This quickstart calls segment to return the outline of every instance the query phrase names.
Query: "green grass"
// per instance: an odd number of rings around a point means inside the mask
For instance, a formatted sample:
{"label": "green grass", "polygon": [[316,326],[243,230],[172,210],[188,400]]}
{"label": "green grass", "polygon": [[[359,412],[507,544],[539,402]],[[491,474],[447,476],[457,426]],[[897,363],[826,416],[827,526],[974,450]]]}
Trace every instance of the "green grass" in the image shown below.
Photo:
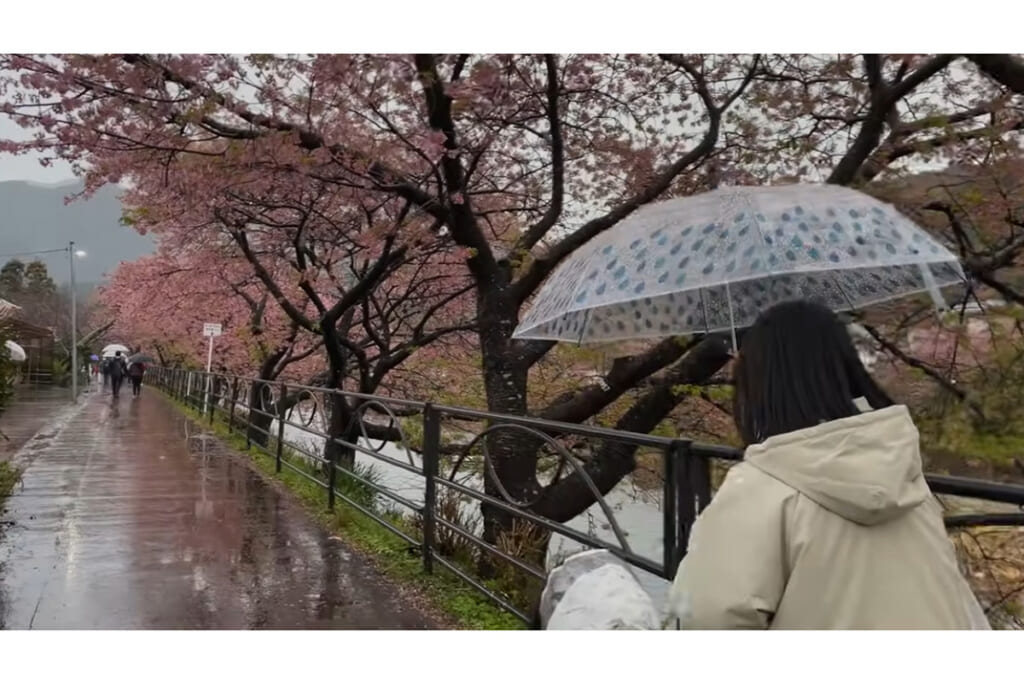
{"label": "green grass", "polygon": [[20,478],[20,472],[15,468],[6,462],[0,462],[0,507],[9,495]]}
{"label": "green grass", "polygon": [[[408,544],[376,521],[339,499],[333,511],[327,510],[325,489],[286,467],[279,473],[275,473],[275,458],[254,445],[248,451],[244,434],[230,432],[225,423],[216,420],[212,427],[195,409],[171,398],[172,402],[184,413],[201,424],[235,449],[246,454],[257,470],[265,477],[282,483],[317,521],[372,559],[375,565],[384,575],[397,582],[411,587],[462,628],[476,630],[508,630],[523,629],[524,625],[514,616],[498,607],[443,568],[435,566],[434,574],[425,574],[420,556],[411,552]],[[338,490],[369,509],[373,491],[360,482],[339,476]],[[374,511],[413,538],[418,536],[415,521],[392,512]],[[308,472],[297,452],[286,447],[282,451],[284,459]],[[373,482],[373,472],[361,471],[359,475]],[[268,448],[272,452],[276,447],[276,441],[272,439]]]}

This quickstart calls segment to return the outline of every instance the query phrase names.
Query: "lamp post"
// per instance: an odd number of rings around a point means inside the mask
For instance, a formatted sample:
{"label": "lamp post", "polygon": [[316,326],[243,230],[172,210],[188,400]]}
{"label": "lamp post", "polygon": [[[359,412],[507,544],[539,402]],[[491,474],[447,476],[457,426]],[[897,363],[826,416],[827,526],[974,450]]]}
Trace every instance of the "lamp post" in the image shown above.
{"label": "lamp post", "polygon": [[78,341],[77,330],[77,291],[75,275],[75,259],[85,257],[87,252],[74,249],[75,242],[70,240],[68,249],[69,255],[70,277],[71,315],[71,365],[72,387],[72,402],[76,404],[78,393],[78,350],[77,345]]}
{"label": "lamp post", "polygon": [[77,318],[77,302],[74,261],[76,256],[74,248],[74,243],[72,240],[69,244],[70,284],[71,306],[71,364],[72,386],[72,403],[77,402],[78,388]]}

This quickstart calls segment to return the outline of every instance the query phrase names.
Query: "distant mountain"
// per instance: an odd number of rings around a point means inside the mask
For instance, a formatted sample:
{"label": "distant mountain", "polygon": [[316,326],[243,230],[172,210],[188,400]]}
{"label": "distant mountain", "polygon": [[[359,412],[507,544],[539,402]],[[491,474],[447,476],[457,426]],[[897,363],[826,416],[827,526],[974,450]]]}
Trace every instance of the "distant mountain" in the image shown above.
{"label": "distant mountain", "polygon": [[[122,211],[117,188],[107,187],[88,200],[78,200],[65,205],[64,198],[81,190],[80,180],[57,185],[47,185],[23,181],[0,182],[0,265],[9,260],[8,254],[32,251],[65,248],[71,239],[88,256],[76,260],[76,279],[82,292],[102,283],[120,262],[133,260],[154,251],[154,241],[119,223]],[[68,254],[64,253],[19,257],[26,262],[38,258],[45,262],[53,279],[61,285],[69,281]]]}

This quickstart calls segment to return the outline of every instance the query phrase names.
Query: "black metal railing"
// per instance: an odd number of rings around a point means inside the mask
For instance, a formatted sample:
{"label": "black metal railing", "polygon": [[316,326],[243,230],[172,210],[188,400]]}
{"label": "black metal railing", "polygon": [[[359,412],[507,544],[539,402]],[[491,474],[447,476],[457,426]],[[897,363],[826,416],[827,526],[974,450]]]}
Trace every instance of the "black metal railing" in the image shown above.
{"label": "black metal railing", "polygon": [[[540,586],[547,575],[537,553],[523,553],[460,517],[466,506],[481,507],[527,525],[547,539],[555,533],[586,547],[606,549],[633,566],[671,582],[684,554],[692,525],[711,499],[717,472],[742,459],[742,452],[733,448],[613,430],[351,392],[180,369],[152,368],[146,378],[173,398],[196,409],[211,424],[220,419],[232,433],[243,430],[247,448],[258,448],[273,458],[276,472],[287,469],[323,488],[329,509],[340,500],[383,526],[419,554],[427,574],[439,565],[523,621],[530,622],[526,607],[477,573],[477,564],[462,562],[449,551],[456,540],[474,549],[489,563],[501,562]],[[489,451],[489,438],[499,433],[517,433],[544,457],[554,480],[571,473],[588,489],[613,541],[532,512],[537,501],[505,489]],[[644,555],[633,549],[610,504],[584,468],[587,449],[620,448],[653,456],[660,484],[661,553]],[[933,494],[1017,506],[1015,510],[959,512],[946,516],[947,527],[988,526],[1024,526],[1024,486],[959,477],[927,475]],[[353,466],[357,453],[410,477],[402,492],[383,485],[370,474]],[[298,434],[323,442],[313,449],[294,435]],[[444,430],[466,438],[444,443]],[[348,416],[336,421],[329,415],[340,408]],[[384,453],[389,442],[399,455]],[[334,425],[334,437],[325,426]]]}

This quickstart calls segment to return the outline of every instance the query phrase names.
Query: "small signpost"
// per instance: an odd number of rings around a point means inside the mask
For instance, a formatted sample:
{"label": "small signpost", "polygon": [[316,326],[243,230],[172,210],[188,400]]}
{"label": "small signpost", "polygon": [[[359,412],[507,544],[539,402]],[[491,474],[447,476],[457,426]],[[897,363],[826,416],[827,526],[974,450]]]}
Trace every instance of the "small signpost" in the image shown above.
{"label": "small signpost", "polygon": [[204,401],[204,408],[203,413],[205,414],[209,405],[212,389],[212,359],[214,339],[222,335],[222,325],[219,323],[204,323],[203,328],[203,336],[209,339],[207,367],[206,366],[207,376],[207,382],[206,395]]}

